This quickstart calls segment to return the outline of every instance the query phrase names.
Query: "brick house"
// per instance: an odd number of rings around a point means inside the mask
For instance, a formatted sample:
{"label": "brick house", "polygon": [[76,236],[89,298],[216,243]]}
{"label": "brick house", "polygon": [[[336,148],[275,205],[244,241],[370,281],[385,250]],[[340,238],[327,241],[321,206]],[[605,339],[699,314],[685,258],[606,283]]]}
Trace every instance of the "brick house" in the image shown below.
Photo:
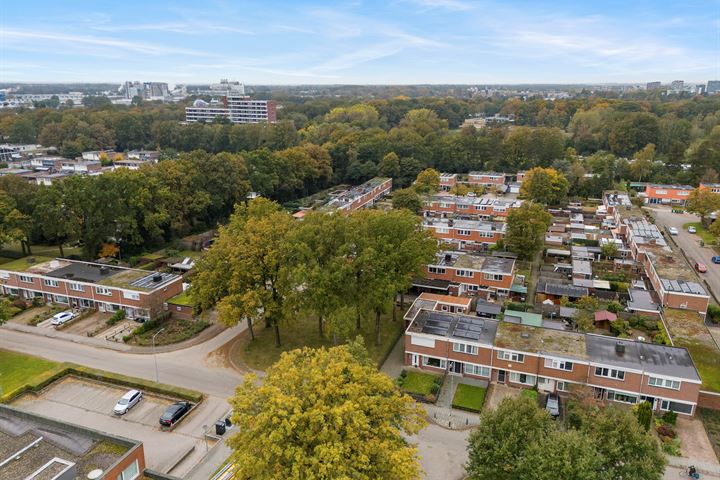
{"label": "brick house", "polygon": [[506,183],[506,176],[504,173],[494,172],[480,172],[474,171],[468,173],[468,183],[471,185],[482,185],[487,187],[491,187],[503,185]]}
{"label": "brick house", "polygon": [[42,297],[46,301],[74,308],[95,308],[102,312],[114,312],[121,309],[125,310],[126,316],[131,319],[153,319],[162,311],[166,300],[182,292],[182,279],[180,275],[63,259],[48,260],[36,263],[32,257],[0,265],[0,293],[17,296],[29,300],[35,297]]}
{"label": "brick house", "polygon": [[457,174],[445,173],[441,173],[440,176],[440,184],[439,182],[440,191],[444,191],[446,192],[452,190],[457,184]]}
{"label": "brick house", "polygon": [[506,224],[502,222],[489,222],[477,220],[460,220],[437,218],[425,218],[422,224],[423,228],[430,231],[434,237],[443,242],[451,245],[453,249],[464,251],[483,250],[487,250],[490,246],[494,245],[505,236]]}
{"label": "brick house", "polygon": [[435,263],[425,266],[426,279],[444,281],[449,283],[449,292],[458,295],[478,295],[483,297],[494,296],[507,297],[513,282],[515,260],[511,259],[491,256],[480,256],[467,253],[452,251],[446,251],[437,255]]}
{"label": "brick house", "polygon": [[517,208],[522,204],[522,200],[510,199],[486,198],[478,197],[474,195],[461,196],[447,195],[437,195],[428,198],[423,203],[422,211],[424,216],[438,217],[447,217],[458,216],[476,219],[504,219],[512,208]]}
{"label": "brick house", "polygon": [[688,185],[674,185],[648,184],[640,195],[644,197],[644,202],[647,204],[654,204],[685,205],[688,196],[694,188]]}
{"label": "brick house", "polygon": [[631,404],[648,400],[656,411],[673,411],[687,415],[693,415],[698,400],[701,381],[694,364],[686,349],[613,338],[600,335],[564,331],[501,321],[469,315],[446,313],[412,306],[406,317],[409,323],[405,335],[405,365],[437,373],[469,377],[524,388],[535,388],[547,392],[568,392],[580,387],[590,388],[595,397],[600,400]]}

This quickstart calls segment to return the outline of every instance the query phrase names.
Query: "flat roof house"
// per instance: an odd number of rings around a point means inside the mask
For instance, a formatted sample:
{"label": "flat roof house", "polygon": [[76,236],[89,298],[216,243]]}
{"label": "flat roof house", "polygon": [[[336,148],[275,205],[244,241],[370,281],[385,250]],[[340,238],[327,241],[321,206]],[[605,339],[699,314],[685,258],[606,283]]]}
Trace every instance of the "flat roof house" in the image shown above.
{"label": "flat roof house", "polygon": [[449,282],[450,290],[457,295],[478,295],[485,298],[489,296],[507,296],[513,283],[515,259],[492,256],[482,256],[454,251],[446,251],[438,254],[435,263],[425,266],[427,279],[445,281]]}
{"label": "flat roof house", "polygon": [[481,172],[473,171],[468,173],[468,183],[472,185],[482,185],[488,187],[504,185],[506,181],[506,177],[504,173],[496,172]]}
{"label": "flat roof house", "polygon": [[647,204],[658,204],[681,205],[685,205],[687,199],[690,193],[694,188],[688,185],[675,185],[653,184],[646,185],[644,193],[639,194],[644,197],[644,202]]}
{"label": "flat roof house", "polygon": [[360,185],[342,192],[336,195],[323,205],[319,207],[319,210],[332,211],[337,211],[345,213],[349,213],[358,209],[370,207],[389,194],[392,188],[392,178],[382,177],[375,177]]}
{"label": "flat roof house", "polygon": [[620,339],[599,335],[578,333],[467,315],[446,313],[411,307],[413,313],[405,333],[405,365],[433,372],[479,379],[524,388],[536,387],[542,392],[569,392],[579,387],[590,388],[596,399],[631,404],[648,400],[656,411],[672,411],[687,415],[693,415],[698,401],[701,381],[692,359],[686,349]]}
{"label": "flat roof house", "polygon": [[43,297],[46,301],[75,308],[96,308],[102,312],[114,312],[121,309],[125,310],[126,316],[131,319],[153,319],[163,310],[164,303],[170,298],[183,292],[181,275],[142,270],[73,260],[28,257],[0,265],[0,293],[19,296],[28,300],[34,297]]}
{"label": "flat roof house", "polygon": [[452,245],[452,248],[465,251],[482,250],[487,250],[490,246],[494,245],[505,236],[506,226],[505,222],[492,222],[477,220],[465,220],[438,218],[424,218],[422,225],[423,228],[430,231],[434,237],[443,242]]}

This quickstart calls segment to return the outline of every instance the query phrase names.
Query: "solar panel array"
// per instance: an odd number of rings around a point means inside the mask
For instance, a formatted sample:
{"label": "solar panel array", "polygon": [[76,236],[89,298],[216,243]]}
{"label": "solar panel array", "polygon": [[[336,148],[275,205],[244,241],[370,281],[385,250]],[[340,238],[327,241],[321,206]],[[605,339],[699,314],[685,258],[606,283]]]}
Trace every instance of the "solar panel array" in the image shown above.
{"label": "solar panel array", "polygon": [[486,323],[482,320],[471,317],[460,317],[453,334],[454,337],[463,338],[471,340],[479,340],[481,337]]}
{"label": "solar panel array", "polygon": [[[161,273],[157,272],[148,275],[132,282],[131,281],[131,285],[136,287],[143,288],[153,289],[158,287],[178,277],[178,275],[166,273]],[[155,281],[155,277],[157,277],[159,281]]]}
{"label": "solar panel array", "polygon": [[699,283],[695,282],[689,282],[681,280],[675,280],[661,279],[663,287],[666,291],[705,295],[707,293],[704,289]]}
{"label": "solar panel array", "polygon": [[427,312],[427,317],[422,327],[422,333],[432,334],[442,336],[447,336],[453,319],[453,317],[448,315],[436,314],[431,312]]}

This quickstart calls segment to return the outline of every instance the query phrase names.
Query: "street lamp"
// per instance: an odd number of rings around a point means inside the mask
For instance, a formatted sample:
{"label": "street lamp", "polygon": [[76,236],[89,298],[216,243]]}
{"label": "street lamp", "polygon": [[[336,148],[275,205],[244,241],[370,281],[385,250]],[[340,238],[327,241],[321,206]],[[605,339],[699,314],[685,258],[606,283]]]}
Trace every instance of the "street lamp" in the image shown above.
{"label": "street lamp", "polygon": [[155,348],[155,340],[156,336],[165,330],[165,328],[162,328],[152,336],[152,345],[156,377],[156,383],[159,383],[159,375],[157,362],[157,358]]}

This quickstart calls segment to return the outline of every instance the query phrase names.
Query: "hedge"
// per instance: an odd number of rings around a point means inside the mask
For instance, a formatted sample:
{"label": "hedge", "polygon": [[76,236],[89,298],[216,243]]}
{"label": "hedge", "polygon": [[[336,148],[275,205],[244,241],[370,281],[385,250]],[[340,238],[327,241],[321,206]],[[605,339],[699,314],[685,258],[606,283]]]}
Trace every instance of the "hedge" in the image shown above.
{"label": "hedge", "polygon": [[162,395],[178,398],[195,403],[201,402],[204,397],[203,393],[166,384],[159,384],[152,381],[104,371],[92,368],[69,363],[63,363],[56,368],[39,377],[38,381],[32,384],[27,384],[3,395],[0,399],[0,403],[7,403],[25,393],[39,391],[65,376],[72,375],[79,377],[138,389]]}

